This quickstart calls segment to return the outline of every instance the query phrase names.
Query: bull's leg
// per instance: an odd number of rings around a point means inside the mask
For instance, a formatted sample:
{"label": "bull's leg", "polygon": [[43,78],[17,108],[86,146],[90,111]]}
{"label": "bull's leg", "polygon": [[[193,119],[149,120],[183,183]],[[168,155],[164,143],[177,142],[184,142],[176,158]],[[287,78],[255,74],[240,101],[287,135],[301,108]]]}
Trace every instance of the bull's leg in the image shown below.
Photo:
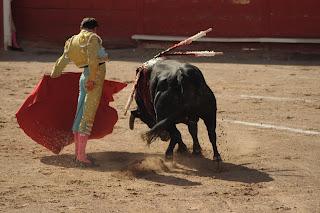
{"label": "bull's leg", "polygon": [[171,138],[169,145],[165,153],[165,158],[169,160],[172,160],[173,158],[173,151],[176,144],[177,143],[175,139]]}
{"label": "bull's leg", "polygon": [[198,156],[202,156],[201,150],[202,150],[198,140],[198,128],[197,121],[189,121],[188,124],[188,129],[190,134],[191,134],[193,141],[193,155]]}
{"label": "bull's leg", "polygon": [[142,113],[139,109],[139,108],[136,110],[131,111],[131,114],[129,120],[129,127],[132,131],[134,128],[134,124],[135,118],[138,118],[143,122],[148,125],[149,128],[153,128],[151,127],[154,126],[155,122],[149,115]]}
{"label": "bull's leg", "polygon": [[186,145],[183,142],[180,131],[175,127],[177,126],[174,126],[176,132],[177,138],[178,147],[177,152],[181,154],[185,154],[188,153],[188,149]]}
{"label": "bull's leg", "polygon": [[212,113],[212,115],[207,117],[204,121],[207,128],[209,139],[212,145],[214,154],[213,156],[213,160],[218,161],[216,162],[221,162],[222,160],[217,148],[216,141],[217,137],[216,136],[216,114],[214,113]]}
{"label": "bull's leg", "polygon": [[170,134],[170,138],[171,138],[170,142],[165,154],[166,159],[173,159],[173,152],[174,148],[177,143],[179,144],[178,151],[180,153],[184,153],[188,152],[186,145],[183,143],[182,139],[181,134],[178,129],[177,129],[175,125],[173,125],[169,127],[168,130]]}
{"label": "bull's leg", "polygon": [[136,117],[139,117],[137,116],[138,114],[138,110],[134,110],[133,112],[132,110],[130,115],[129,122],[129,127],[132,131],[134,128],[134,122]]}
{"label": "bull's leg", "polygon": [[185,154],[188,153],[188,149],[186,145],[183,143],[182,139],[178,141],[178,148],[177,152],[181,154]]}

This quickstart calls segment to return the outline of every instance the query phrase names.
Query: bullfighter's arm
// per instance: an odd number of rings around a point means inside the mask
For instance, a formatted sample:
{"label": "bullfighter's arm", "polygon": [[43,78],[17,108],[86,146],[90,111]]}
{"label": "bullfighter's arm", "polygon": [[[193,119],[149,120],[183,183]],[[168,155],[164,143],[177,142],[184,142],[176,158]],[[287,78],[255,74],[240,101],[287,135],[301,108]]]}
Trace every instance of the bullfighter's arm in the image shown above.
{"label": "bullfighter's arm", "polygon": [[67,55],[67,54],[69,47],[70,43],[70,39],[66,41],[63,54],[62,55],[56,62],[53,68],[50,76],[53,78],[59,77],[61,74],[63,70],[67,65],[70,61],[70,60]]}
{"label": "bullfighter's arm", "polygon": [[101,47],[100,41],[98,37],[95,34],[93,37],[92,35],[88,43],[87,50],[88,60],[88,64],[90,72],[88,79],[88,81],[93,81],[93,83],[96,79],[96,77],[99,67],[99,59],[98,52]]}

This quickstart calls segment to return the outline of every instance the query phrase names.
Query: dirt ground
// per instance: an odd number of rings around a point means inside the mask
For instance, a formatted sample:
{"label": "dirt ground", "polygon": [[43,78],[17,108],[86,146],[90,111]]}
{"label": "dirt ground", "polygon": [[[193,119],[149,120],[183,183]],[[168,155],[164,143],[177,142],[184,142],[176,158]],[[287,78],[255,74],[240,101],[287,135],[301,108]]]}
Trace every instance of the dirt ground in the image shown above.
{"label": "dirt ground", "polygon": [[[25,45],[25,52],[0,52],[0,111],[0,212],[320,212],[320,52],[317,46],[280,45],[276,46],[245,44],[237,45],[215,45],[213,49],[224,51],[224,56],[203,59],[187,58],[179,58],[194,64],[202,70],[208,84],[216,94],[218,105],[218,147],[224,160],[222,171],[217,171],[216,164],[212,160],[212,151],[203,122],[199,122],[199,137],[205,158],[197,158],[175,154],[173,162],[164,161],[164,153],[167,146],[167,142],[157,141],[148,148],[139,135],[147,130],[146,126],[137,120],[134,132],[128,129],[128,116],[123,115],[125,104],[134,78],[135,68],[158,52],[157,45],[145,44],[137,48],[108,50],[112,60],[107,66],[107,78],[129,83],[128,87],[115,96],[115,101],[111,104],[118,110],[119,118],[112,134],[100,140],[90,141],[87,151],[97,160],[101,167],[84,169],[76,167],[73,161],[73,145],[68,146],[58,155],[53,154],[27,137],[16,122],[15,113],[44,73],[49,73],[62,48],[41,48],[31,45]],[[192,141],[185,125],[178,125],[184,140],[191,152]],[[65,71],[81,71],[73,65],[69,65]]]}

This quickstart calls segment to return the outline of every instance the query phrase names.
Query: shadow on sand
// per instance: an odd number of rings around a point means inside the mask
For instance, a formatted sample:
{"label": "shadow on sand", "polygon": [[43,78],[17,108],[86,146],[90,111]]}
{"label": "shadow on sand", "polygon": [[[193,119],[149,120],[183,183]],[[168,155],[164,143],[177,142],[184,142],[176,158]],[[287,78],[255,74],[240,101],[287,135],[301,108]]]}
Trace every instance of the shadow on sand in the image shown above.
{"label": "shadow on sand", "polygon": [[[201,182],[196,182],[185,179],[186,176],[209,177],[216,179],[246,183],[253,183],[268,182],[273,180],[267,173],[255,169],[249,168],[244,165],[234,165],[236,164],[226,162],[222,163],[222,170],[218,172],[216,162],[206,158],[196,158],[189,155],[185,156],[176,155],[173,162],[164,160],[163,155],[159,154],[133,153],[129,152],[96,152],[89,155],[96,159],[100,167],[84,168],[102,172],[118,172],[122,175],[164,184],[182,186],[192,186],[201,185]],[[77,166],[73,159],[75,156],[68,154],[61,155],[45,156],[40,161],[45,164],[50,165],[68,168],[76,168]]]}

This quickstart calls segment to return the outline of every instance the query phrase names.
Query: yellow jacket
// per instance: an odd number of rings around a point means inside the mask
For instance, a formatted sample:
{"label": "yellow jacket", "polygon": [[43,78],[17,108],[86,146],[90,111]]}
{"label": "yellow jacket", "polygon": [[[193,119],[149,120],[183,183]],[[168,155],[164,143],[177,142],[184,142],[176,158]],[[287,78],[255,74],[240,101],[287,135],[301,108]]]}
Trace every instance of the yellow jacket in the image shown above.
{"label": "yellow jacket", "polygon": [[65,43],[64,51],[62,55],[56,62],[51,73],[51,77],[55,78],[56,77],[60,76],[63,70],[71,60],[76,66],[81,67],[88,65],[90,72],[88,80],[95,81],[98,70],[99,63],[104,61],[106,59],[98,57],[98,52],[102,46],[102,41],[100,37],[96,34],[92,32],[85,30],[81,30],[79,34],[75,35],[68,39]]}

